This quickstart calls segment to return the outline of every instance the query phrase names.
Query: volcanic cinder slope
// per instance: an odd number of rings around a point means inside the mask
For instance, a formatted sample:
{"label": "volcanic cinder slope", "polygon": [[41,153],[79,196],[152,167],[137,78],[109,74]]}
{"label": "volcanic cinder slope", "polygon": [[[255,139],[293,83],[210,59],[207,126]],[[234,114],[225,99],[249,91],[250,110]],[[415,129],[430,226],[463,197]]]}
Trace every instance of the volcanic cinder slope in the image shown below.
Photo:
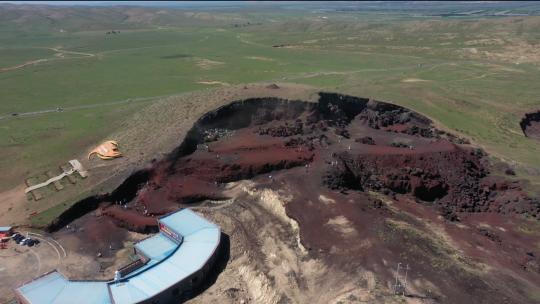
{"label": "volcanic cinder slope", "polygon": [[525,136],[539,140],[540,140],[540,111],[536,111],[538,112],[526,113],[525,115],[520,123],[520,125]]}
{"label": "volcanic cinder slope", "polygon": [[[49,229],[61,235],[67,222],[82,227],[81,240],[102,240],[85,251],[107,252],[104,246],[113,243],[121,247],[124,228],[145,233],[155,230],[155,217],[185,206],[194,206],[221,226],[230,237],[230,258],[227,266],[209,289],[193,302],[217,301],[233,303],[242,299],[256,303],[315,303],[368,301],[391,302],[401,300],[392,292],[396,290],[413,302],[432,303],[534,303],[540,291],[540,261],[538,223],[540,208],[538,201],[527,194],[518,182],[493,174],[485,153],[462,139],[435,128],[429,119],[402,107],[382,102],[330,93],[320,93],[319,103],[271,98],[261,98],[239,101],[219,108],[201,117],[187,134],[181,145],[166,157],[133,175],[111,194],[88,198],[63,214]],[[403,269],[395,287],[397,263],[408,267],[406,287]]]}

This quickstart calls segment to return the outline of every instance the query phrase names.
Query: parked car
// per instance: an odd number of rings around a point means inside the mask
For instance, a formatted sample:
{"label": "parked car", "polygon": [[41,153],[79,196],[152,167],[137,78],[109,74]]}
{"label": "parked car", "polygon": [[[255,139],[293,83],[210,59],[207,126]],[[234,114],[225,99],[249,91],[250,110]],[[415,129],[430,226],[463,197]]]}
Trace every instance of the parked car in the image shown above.
{"label": "parked car", "polygon": [[32,247],[33,246],[39,244],[39,241],[35,239],[29,238],[23,238],[25,239],[21,240],[20,245]]}
{"label": "parked car", "polygon": [[13,240],[17,243],[19,243],[23,238],[24,240],[24,236],[20,235],[22,234],[16,233],[11,236]]}
{"label": "parked car", "polygon": [[40,242],[39,240],[25,237],[19,233],[14,233],[11,237],[16,243],[22,246],[27,246],[31,247],[39,244]]}

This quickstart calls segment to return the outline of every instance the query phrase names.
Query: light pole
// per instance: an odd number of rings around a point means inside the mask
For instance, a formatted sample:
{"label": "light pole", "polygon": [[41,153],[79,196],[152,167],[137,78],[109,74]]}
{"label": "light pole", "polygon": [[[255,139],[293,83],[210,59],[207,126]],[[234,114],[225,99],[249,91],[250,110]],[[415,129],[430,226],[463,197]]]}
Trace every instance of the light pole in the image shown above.
{"label": "light pole", "polygon": [[398,263],[397,265],[397,269],[395,278],[394,293],[395,295],[397,292],[398,281],[400,268],[401,263]]}
{"label": "light pole", "polygon": [[403,295],[405,295],[405,293],[407,285],[407,278],[408,270],[410,269],[407,263],[406,266],[405,270],[406,270],[404,282],[403,287]]}

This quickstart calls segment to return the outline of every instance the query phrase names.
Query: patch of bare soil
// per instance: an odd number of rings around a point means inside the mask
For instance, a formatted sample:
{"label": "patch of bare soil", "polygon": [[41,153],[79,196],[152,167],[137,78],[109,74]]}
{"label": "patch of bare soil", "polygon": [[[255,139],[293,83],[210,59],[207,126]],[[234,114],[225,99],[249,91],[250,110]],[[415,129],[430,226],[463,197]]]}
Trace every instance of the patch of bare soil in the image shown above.
{"label": "patch of bare soil", "polygon": [[[165,157],[133,175],[112,193],[96,196],[66,212],[49,229],[56,230],[72,223],[89,227],[82,231],[81,239],[90,240],[102,251],[108,243],[119,247],[127,240],[127,230],[152,231],[155,217],[182,207],[194,206],[219,225],[229,237],[228,264],[193,302],[250,303],[328,303],[364,301],[391,303],[406,300],[421,303],[508,303],[530,303],[539,291],[539,231],[520,233],[520,227],[537,227],[540,207],[537,200],[528,196],[518,184],[492,175],[485,153],[466,145],[464,140],[435,128],[429,119],[402,107],[366,99],[321,92],[317,103],[275,98],[256,98],[239,101],[218,108],[203,115],[187,133],[181,145]],[[93,248],[81,248],[88,254],[97,254]],[[396,269],[397,264],[407,268]]]}
{"label": "patch of bare soil", "polygon": [[209,70],[217,68],[224,65],[225,64],[224,62],[216,61],[208,59],[202,58],[196,58],[196,65],[201,69],[205,70]]}
{"label": "patch of bare soil", "polygon": [[[535,64],[540,63],[540,52],[537,46],[521,40],[508,42],[503,45],[500,39],[482,39],[483,42],[477,41],[472,41],[467,44],[468,47],[462,49],[461,52],[464,56],[476,59],[492,60],[516,64],[533,63]],[[486,50],[481,47],[485,46],[493,46],[495,45],[499,47],[495,49]],[[475,47],[470,47],[474,45]]]}
{"label": "patch of bare soil", "polygon": [[405,78],[407,79],[403,79],[401,82],[407,83],[422,82],[429,82],[429,80],[420,79],[416,78]]}
{"label": "patch of bare soil", "polygon": [[269,62],[276,61],[275,59],[267,57],[261,56],[248,56],[245,58],[249,59],[261,61],[267,61]]}
{"label": "patch of bare soil", "polygon": [[213,85],[218,85],[229,86],[230,84],[225,82],[217,81],[200,81],[196,83],[200,84]]}
{"label": "patch of bare soil", "polygon": [[26,212],[20,208],[16,208],[18,203],[19,205],[26,200],[26,196],[24,192],[26,185],[22,184],[22,185],[6,191],[0,192],[0,196],[3,199],[4,203],[0,205],[0,222],[4,225],[15,225],[17,222],[13,219],[19,218],[27,216],[27,212]]}

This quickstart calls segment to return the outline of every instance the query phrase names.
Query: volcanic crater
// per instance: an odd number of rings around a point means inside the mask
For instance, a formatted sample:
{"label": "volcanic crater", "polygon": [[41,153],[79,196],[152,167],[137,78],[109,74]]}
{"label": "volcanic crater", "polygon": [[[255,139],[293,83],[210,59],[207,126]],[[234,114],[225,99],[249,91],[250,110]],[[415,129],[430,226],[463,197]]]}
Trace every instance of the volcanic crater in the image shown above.
{"label": "volcanic crater", "polygon": [[[396,253],[403,249],[373,238],[399,223],[392,214],[392,208],[398,207],[417,216],[435,220],[438,216],[446,223],[474,223],[474,217],[511,216],[520,215],[537,222],[540,212],[538,200],[527,195],[520,183],[491,173],[491,166],[484,152],[470,145],[467,140],[435,128],[431,120],[406,108],[384,102],[332,93],[319,93],[318,103],[272,98],[256,98],[234,102],[207,113],[196,122],[177,149],[131,176],[112,193],[88,198],[76,204],[48,227],[51,232],[58,232],[68,224],[93,225],[91,240],[104,239],[103,245],[117,241],[119,247],[122,238],[110,233],[111,227],[147,233],[157,230],[155,217],[208,200],[216,201],[230,199],[225,188],[228,183],[250,179],[260,186],[278,190],[282,188],[294,189],[296,196],[286,206],[286,214],[298,223],[302,243],[311,256],[329,261],[336,267],[345,269],[351,265],[350,254],[366,248],[359,240],[371,240],[372,254],[386,256],[388,261],[399,261]],[[524,238],[514,241],[488,229],[475,232],[474,241],[491,246],[493,242],[505,244],[503,263],[510,263],[516,271],[529,265],[525,278],[534,281],[540,277],[538,257],[530,251],[530,239]],[[465,296],[459,291],[469,288],[487,293],[490,289],[483,284],[467,282],[448,283],[437,277],[437,271],[419,263],[416,268],[433,281],[454,291],[445,291],[433,298],[459,299]],[[377,265],[372,270],[387,278],[393,278],[391,271],[382,271],[373,257],[362,257],[358,263]],[[471,246],[467,254],[485,258],[493,256]],[[452,227],[452,237],[465,240],[472,237]],[[109,223],[102,229],[95,228],[96,214],[100,221]],[[387,205],[386,200],[394,201],[393,206]]]}
{"label": "volcanic crater", "polygon": [[536,139],[536,140],[540,140],[540,110],[536,112],[526,113],[520,123],[521,128],[525,136]]}

